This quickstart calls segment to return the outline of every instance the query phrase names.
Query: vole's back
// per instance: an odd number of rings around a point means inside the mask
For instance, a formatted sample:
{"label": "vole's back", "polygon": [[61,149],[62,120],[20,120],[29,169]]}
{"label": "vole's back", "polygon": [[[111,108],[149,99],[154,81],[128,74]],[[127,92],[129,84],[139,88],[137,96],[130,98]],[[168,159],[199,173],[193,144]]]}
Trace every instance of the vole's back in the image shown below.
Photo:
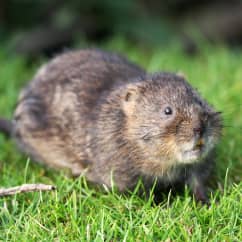
{"label": "vole's back", "polygon": [[13,131],[18,143],[23,150],[31,155],[34,159],[47,162],[49,165],[57,167],[69,167],[78,174],[81,168],[79,160],[85,160],[85,145],[87,142],[87,126],[95,117],[95,108],[101,96],[110,90],[113,86],[126,81],[143,74],[143,70],[120,56],[92,50],[82,50],[82,51],[66,53],[58,57],[40,69],[33,80],[20,96],[14,119],[15,124]]}

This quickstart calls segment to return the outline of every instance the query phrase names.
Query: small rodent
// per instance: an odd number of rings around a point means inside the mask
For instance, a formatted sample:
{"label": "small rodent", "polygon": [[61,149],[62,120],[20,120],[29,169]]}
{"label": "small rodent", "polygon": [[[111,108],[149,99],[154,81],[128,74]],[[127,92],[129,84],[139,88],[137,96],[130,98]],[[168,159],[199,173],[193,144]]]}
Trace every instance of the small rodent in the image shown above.
{"label": "small rodent", "polygon": [[215,111],[188,83],[182,76],[166,72],[162,73],[148,74],[140,67],[118,55],[98,50],[81,50],[61,54],[39,69],[31,82],[21,93],[12,122],[0,119],[0,129],[6,133],[10,133],[21,149],[35,160],[43,162],[52,167],[70,169],[74,176],[85,175],[88,181],[98,184],[104,184],[109,187],[114,183],[120,191],[132,190],[141,178],[145,188],[151,188],[155,180],[160,187],[166,187],[181,183],[189,185],[197,201],[205,201],[206,197],[204,184],[209,176],[213,162],[212,152],[221,135],[222,123],[220,113]]}

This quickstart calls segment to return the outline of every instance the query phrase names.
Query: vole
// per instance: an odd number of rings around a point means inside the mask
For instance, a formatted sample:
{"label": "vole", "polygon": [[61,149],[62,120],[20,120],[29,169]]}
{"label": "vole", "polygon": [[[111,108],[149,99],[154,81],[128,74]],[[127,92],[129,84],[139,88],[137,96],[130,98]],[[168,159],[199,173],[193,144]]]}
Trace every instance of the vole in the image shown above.
{"label": "vole", "polygon": [[80,50],[61,54],[40,68],[28,86],[21,92],[12,121],[0,119],[0,130],[11,135],[23,152],[27,153],[34,160],[42,162],[52,167],[70,169],[74,176],[84,175],[88,181],[97,184],[104,184],[110,188],[114,183],[120,192],[134,189],[140,179],[143,183],[145,188],[150,189],[155,181],[162,187],[166,187],[181,183],[190,187],[196,199],[202,201],[206,201],[205,183],[209,176],[213,163],[213,152],[215,145],[219,140],[222,128],[221,114],[214,110],[182,76],[174,73],[164,72],[150,74],[138,66],[119,55],[99,50]]}

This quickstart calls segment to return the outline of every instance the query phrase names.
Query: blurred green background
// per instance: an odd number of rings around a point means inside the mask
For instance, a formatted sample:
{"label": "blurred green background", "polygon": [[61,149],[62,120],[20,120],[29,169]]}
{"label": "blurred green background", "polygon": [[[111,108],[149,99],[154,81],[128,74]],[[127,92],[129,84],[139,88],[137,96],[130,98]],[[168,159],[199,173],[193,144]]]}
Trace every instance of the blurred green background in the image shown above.
{"label": "blurred green background", "polygon": [[140,45],[145,48],[161,46],[165,46],[172,43],[179,43],[187,54],[193,55],[199,52],[199,42],[207,40],[213,43],[226,43],[232,46],[240,46],[242,42],[242,1],[238,0],[205,0],[201,1],[189,0],[165,0],[161,1],[153,0],[124,0],[120,1],[108,0],[71,0],[67,1],[59,0],[0,0],[0,43],[5,43],[10,52],[24,55],[31,58],[37,57],[41,54],[49,56],[74,46],[87,44],[93,46],[102,43],[117,36],[121,36],[135,45]]}

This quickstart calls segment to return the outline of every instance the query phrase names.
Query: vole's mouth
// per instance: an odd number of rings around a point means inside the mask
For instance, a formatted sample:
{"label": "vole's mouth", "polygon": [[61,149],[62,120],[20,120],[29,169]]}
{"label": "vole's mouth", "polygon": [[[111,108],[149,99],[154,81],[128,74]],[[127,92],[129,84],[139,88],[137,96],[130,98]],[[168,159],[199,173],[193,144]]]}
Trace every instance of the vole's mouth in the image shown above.
{"label": "vole's mouth", "polygon": [[205,152],[205,143],[203,139],[199,139],[192,148],[186,149],[182,152],[182,162],[185,163],[190,163],[195,162],[200,160]]}
{"label": "vole's mouth", "polygon": [[195,149],[193,150],[188,150],[184,152],[182,156],[183,156],[183,159],[184,163],[188,163],[193,162],[200,159],[202,154],[202,150],[200,149]]}
{"label": "vole's mouth", "polygon": [[188,159],[189,160],[193,158],[191,157],[198,158],[200,157],[202,153],[202,149],[197,149],[197,148],[195,149],[184,151],[184,157],[185,155]]}

